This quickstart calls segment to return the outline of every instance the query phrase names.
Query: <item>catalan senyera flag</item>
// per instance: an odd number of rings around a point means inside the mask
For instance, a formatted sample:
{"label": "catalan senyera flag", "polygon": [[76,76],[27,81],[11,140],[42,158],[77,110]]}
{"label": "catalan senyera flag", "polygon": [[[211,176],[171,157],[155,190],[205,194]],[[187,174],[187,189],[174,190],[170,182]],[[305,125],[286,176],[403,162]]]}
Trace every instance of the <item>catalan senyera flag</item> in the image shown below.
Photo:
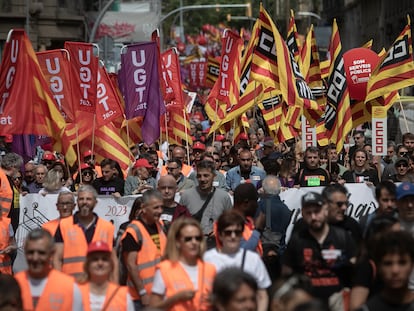
{"label": "catalan senyera flag", "polygon": [[207,65],[206,78],[205,87],[209,88],[213,88],[214,85],[219,76],[220,67],[221,59],[220,57],[213,57],[209,56],[207,59]]}
{"label": "catalan senyera flag", "polygon": [[233,128],[233,143],[234,145],[238,143],[239,142],[241,138],[241,134],[245,133],[246,134],[248,133],[248,129],[250,128],[246,114],[242,114],[237,118],[233,120],[234,121],[229,123],[226,125],[231,125]]}
{"label": "catalan senyera flag", "polygon": [[347,84],[342,49],[338,27],[335,18],[333,24],[333,29],[330,44],[330,56],[331,62],[330,73],[328,81],[327,98],[327,102],[324,119],[324,124],[327,131],[327,136],[330,143],[334,143],[338,152],[342,150],[346,137],[352,128],[352,116],[350,106],[350,101],[349,92]]}
{"label": "catalan senyera flag", "polygon": [[64,154],[68,157],[69,161],[73,161],[75,154],[68,141],[65,132],[65,121],[53,99],[38,62],[37,58],[30,41],[23,29],[14,29],[9,32],[7,40],[4,47],[2,62],[0,68],[0,93],[1,97],[0,114],[0,135],[15,134],[25,134],[48,135],[54,139],[54,149]]}
{"label": "catalan senyera flag", "polygon": [[367,95],[365,101],[366,102],[391,92],[414,84],[414,63],[412,47],[412,41],[410,19],[407,15],[407,24],[386,54],[380,60],[377,66],[372,73],[368,81],[367,88]]}
{"label": "catalan senyera flag", "polygon": [[[110,158],[118,162],[122,170],[125,171],[127,170],[132,160],[132,156],[126,143],[121,137],[120,133],[120,129],[116,128],[112,122],[96,129],[95,133],[94,148],[94,152],[96,155],[98,162],[105,158]],[[92,142],[91,138],[88,138],[83,141],[83,145],[91,146]]]}
{"label": "catalan senyera flag", "polygon": [[214,124],[211,128],[210,133],[216,131],[221,125],[231,121],[237,118],[244,113],[249,109],[255,106],[260,100],[263,93],[263,85],[260,83],[250,78],[251,69],[252,61],[253,51],[258,42],[259,37],[258,36],[258,22],[256,21],[252,31],[252,35],[246,47],[240,64],[241,68],[240,83],[240,98],[237,104],[232,107],[223,120]]}
{"label": "catalan senyera flag", "polygon": [[227,111],[229,111],[233,105],[237,104],[239,100],[240,84],[240,61],[243,42],[241,38],[236,34],[228,30],[223,33],[222,41],[222,45],[220,71],[219,76],[210,93],[204,107],[209,119],[216,122],[225,118]]}
{"label": "catalan senyera flag", "polygon": [[264,97],[261,102],[259,102],[258,106],[261,111],[263,117],[269,130],[272,131],[277,132],[279,128],[281,120],[282,114],[282,102],[280,96],[272,94],[272,92],[265,92]]}
{"label": "catalan senyera flag", "polygon": [[298,37],[297,29],[294,16],[294,11],[290,10],[289,28],[288,29],[286,42],[290,52],[292,53],[296,62],[299,65],[300,69],[302,64],[301,55],[301,46]]}
{"label": "catalan senyera flag", "polygon": [[193,142],[190,132],[190,124],[188,115],[185,110],[184,108],[180,109],[179,109],[172,107],[172,109],[168,109],[168,105],[167,107],[169,114],[169,119],[168,125],[175,137],[180,138],[181,140],[180,144],[182,144],[182,141],[186,141],[190,144],[194,143]]}
{"label": "catalan senyera flag", "polygon": [[36,53],[42,72],[48,84],[58,108],[62,114],[67,123],[75,121],[75,114],[73,106],[71,87],[71,81],[69,73],[70,68],[69,59],[69,55],[67,51],[63,49],[58,49],[56,50],[50,50]]}
{"label": "catalan senyera flag", "polygon": [[[273,76],[278,76],[279,80],[279,87],[283,100],[288,104],[289,108],[286,117],[286,122],[296,128],[300,128],[300,118],[304,107],[315,107],[311,109],[320,109],[309,87],[305,81],[299,67],[285,42],[267,12],[261,7],[259,19],[262,32],[263,38],[259,39],[259,45],[257,46],[253,55],[252,73],[253,75],[253,66],[257,49],[264,49],[270,45],[270,54],[273,59],[268,59],[267,63],[270,65],[275,58],[273,54],[276,54],[277,72],[273,72]],[[268,84],[268,79],[262,82],[268,87],[273,87],[277,88],[275,83]],[[271,37],[266,37],[269,35],[263,31],[269,29],[270,26],[271,32]],[[275,69],[275,67],[267,67],[271,69]],[[276,49],[272,48],[273,43]]]}
{"label": "catalan senyera flag", "polygon": [[326,59],[328,60],[321,61],[320,64],[321,75],[323,79],[327,79],[329,75],[330,66],[331,62],[330,59]]}
{"label": "catalan senyera flag", "polygon": [[[301,69],[306,81],[313,92],[314,91],[318,90],[322,91],[324,85],[321,74],[319,56],[318,48],[317,48],[313,25],[311,25],[310,29],[305,39],[305,41],[301,51],[301,55],[302,65]],[[319,106],[319,109],[304,109],[304,114],[306,118],[309,122],[312,127],[316,125],[317,122],[321,117],[324,111],[326,103],[326,98],[321,91],[319,96],[314,96]]]}

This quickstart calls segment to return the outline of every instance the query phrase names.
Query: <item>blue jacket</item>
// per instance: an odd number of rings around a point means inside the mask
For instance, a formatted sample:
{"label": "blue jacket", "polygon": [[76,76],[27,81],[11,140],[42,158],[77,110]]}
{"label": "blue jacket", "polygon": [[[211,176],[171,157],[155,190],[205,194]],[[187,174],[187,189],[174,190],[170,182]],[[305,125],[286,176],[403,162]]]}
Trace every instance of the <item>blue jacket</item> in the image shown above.
{"label": "blue jacket", "polygon": [[[231,190],[234,191],[237,186],[241,183],[242,183],[242,178],[240,174],[240,166],[236,166],[228,171],[226,175],[226,186],[227,190]],[[252,183],[256,188],[258,183],[258,182],[263,180],[266,176],[266,174],[264,170],[256,166],[252,166],[250,173],[249,180],[248,182]]]}

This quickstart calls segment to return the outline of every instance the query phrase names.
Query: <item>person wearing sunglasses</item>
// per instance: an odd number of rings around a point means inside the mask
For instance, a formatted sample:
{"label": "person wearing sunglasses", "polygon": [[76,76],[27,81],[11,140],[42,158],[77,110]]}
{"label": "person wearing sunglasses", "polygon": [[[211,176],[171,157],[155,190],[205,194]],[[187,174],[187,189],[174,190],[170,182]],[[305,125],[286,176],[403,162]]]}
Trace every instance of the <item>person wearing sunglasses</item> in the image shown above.
{"label": "person wearing sunglasses", "polygon": [[411,171],[410,170],[409,159],[405,157],[402,157],[397,159],[394,165],[395,166],[396,174],[395,174],[389,179],[395,182],[410,182],[414,181],[414,177]]}
{"label": "person wearing sunglasses", "polygon": [[167,244],[164,259],[159,265],[155,273],[150,300],[150,306],[159,309],[172,311],[185,310],[210,310],[211,308],[209,301],[213,281],[216,274],[216,268],[211,264],[204,261],[203,256],[206,246],[202,230],[198,221],[192,218],[180,218],[173,222],[168,233]]}
{"label": "person wearing sunglasses", "polygon": [[257,311],[267,310],[268,302],[267,288],[271,286],[271,280],[264,264],[260,256],[255,252],[241,248],[240,245],[245,225],[243,217],[236,210],[228,210],[223,213],[216,222],[217,232],[217,248],[208,250],[204,255],[204,260],[213,264],[216,268],[218,273],[223,270],[230,267],[237,267],[248,273],[255,278],[259,289],[257,295],[258,306]]}

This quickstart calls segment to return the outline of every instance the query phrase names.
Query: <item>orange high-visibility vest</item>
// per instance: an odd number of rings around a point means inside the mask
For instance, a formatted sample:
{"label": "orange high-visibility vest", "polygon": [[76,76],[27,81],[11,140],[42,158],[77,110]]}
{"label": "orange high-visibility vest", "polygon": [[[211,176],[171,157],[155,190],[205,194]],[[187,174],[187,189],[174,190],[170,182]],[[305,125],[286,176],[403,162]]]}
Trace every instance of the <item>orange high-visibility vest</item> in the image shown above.
{"label": "orange high-visibility vest", "polygon": [[[160,245],[160,250],[153,241],[147,230],[141,222],[137,220],[133,220],[128,226],[122,237],[123,240],[129,232],[136,242],[142,241],[142,245],[140,250],[138,253],[136,263],[139,271],[138,274],[139,278],[141,279],[148,294],[151,292],[156,266],[160,261],[166,246],[166,237],[162,229],[162,223],[157,223]],[[127,283],[129,290],[129,292],[133,300],[139,300],[140,296],[131,280],[129,274]]]}
{"label": "orange high-visibility vest", "polygon": [[[2,250],[6,248],[9,244],[10,238],[10,226],[11,220],[10,218],[2,217],[0,220],[0,250]],[[0,273],[4,274],[8,274],[10,275],[12,274],[12,270],[11,266],[12,264],[10,256],[7,254],[0,254]]]}
{"label": "orange high-visibility vest", "polygon": [[29,279],[27,271],[23,271],[16,274],[15,277],[21,289],[24,311],[42,311],[49,310],[72,311],[73,307],[73,295],[75,282],[73,278],[59,271],[53,269],[49,272],[46,285],[37,303],[35,308],[33,304],[33,298],[30,290]]}
{"label": "orange high-visibility vest", "polygon": [[[189,177],[189,176],[193,171],[193,167],[189,165],[183,163],[181,172],[185,177]],[[167,170],[167,166],[165,165],[163,166],[162,166],[160,175],[163,176],[167,175],[168,174]]]}
{"label": "orange high-visibility vest", "polygon": [[[127,302],[128,288],[125,286],[119,286],[114,283],[109,282],[107,290],[105,296],[105,300],[103,306],[103,310],[118,311],[127,311]],[[91,311],[90,304],[90,287],[89,283],[86,283],[79,286],[82,294],[82,298],[84,311]],[[109,301],[108,303],[108,299],[112,299]]]}
{"label": "orange high-visibility vest", "polygon": [[13,199],[13,190],[11,186],[7,176],[4,171],[0,168],[0,201],[1,211],[3,216],[8,217],[11,207]]}
{"label": "orange high-visibility vest", "polygon": [[[60,229],[63,240],[63,257],[62,272],[77,277],[84,275],[84,271],[83,267],[86,257],[88,244],[83,231],[79,225],[74,223],[74,217],[72,216],[60,220]],[[114,226],[110,222],[98,217],[94,234],[91,242],[98,241],[103,241],[107,243],[111,250],[112,250],[114,235]]]}
{"label": "orange high-visibility vest", "polygon": [[60,222],[60,218],[57,218],[42,224],[42,228],[50,232],[51,235],[54,236],[58,227]]}
{"label": "orange high-visibility vest", "polygon": [[[197,261],[198,271],[198,288],[194,297],[192,300],[182,301],[172,306],[168,311],[206,310],[210,310],[211,306],[208,301],[212,288],[213,281],[216,274],[216,270],[214,265],[199,260]],[[168,260],[164,260],[158,266],[166,288],[165,296],[168,298],[173,296],[178,292],[186,289],[189,290],[195,290],[192,282],[187,273],[179,262],[175,262]]]}

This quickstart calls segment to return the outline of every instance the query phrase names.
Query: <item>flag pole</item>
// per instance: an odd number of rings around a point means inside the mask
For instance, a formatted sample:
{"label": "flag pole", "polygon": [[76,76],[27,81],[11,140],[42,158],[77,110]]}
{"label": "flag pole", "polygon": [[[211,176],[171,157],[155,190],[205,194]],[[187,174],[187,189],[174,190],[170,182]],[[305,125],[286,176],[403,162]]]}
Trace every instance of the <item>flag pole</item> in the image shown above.
{"label": "flag pole", "polygon": [[409,132],[409,128],[406,116],[401,100],[400,96],[399,98],[399,102],[400,108],[401,109],[404,120],[404,121],[406,128],[407,132]]}
{"label": "flag pole", "polygon": [[81,163],[80,150],[79,141],[78,126],[79,125],[75,124],[76,138],[77,151],[78,161],[78,174],[80,174],[80,183],[82,183],[82,175],[80,170],[81,168]]}
{"label": "flag pole", "polygon": [[96,160],[95,157],[94,152],[94,148],[95,134],[96,118],[96,114],[95,112],[93,120],[92,137],[92,142],[91,151],[93,159]]}
{"label": "flag pole", "polygon": [[169,141],[168,130],[167,113],[164,115],[165,131],[165,135],[166,135],[165,139],[167,143],[167,153],[168,159],[171,159],[171,156],[169,146]]}
{"label": "flag pole", "polygon": [[182,113],[183,111],[183,115],[185,127],[186,146],[187,160],[188,165],[190,165],[190,157],[189,152],[188,135],[188,129],[186,125],[185,110],[185,108],[183,108]]}

